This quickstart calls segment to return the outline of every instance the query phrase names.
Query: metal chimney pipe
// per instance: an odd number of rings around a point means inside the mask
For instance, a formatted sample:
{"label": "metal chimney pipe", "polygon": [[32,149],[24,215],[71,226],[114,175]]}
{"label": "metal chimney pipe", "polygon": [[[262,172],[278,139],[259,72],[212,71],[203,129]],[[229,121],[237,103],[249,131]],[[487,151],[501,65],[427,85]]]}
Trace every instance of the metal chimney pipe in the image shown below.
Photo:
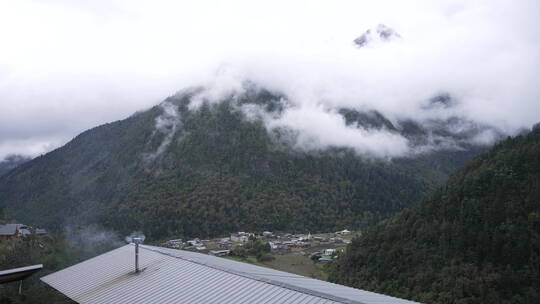
{"label": "metal chimney pipe", "polygon": [[139,273],[140,272],[139,267],[139,244],[141,243],[142,239],[140,238],[133,238],[133,241],[135,245],[135,273]]}

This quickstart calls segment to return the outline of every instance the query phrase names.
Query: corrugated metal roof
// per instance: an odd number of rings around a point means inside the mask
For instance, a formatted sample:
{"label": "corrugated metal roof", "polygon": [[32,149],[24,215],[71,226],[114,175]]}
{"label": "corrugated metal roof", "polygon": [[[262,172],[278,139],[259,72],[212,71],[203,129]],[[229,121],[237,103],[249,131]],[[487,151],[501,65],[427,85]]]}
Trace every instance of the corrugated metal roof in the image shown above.
{"label": "corrugated metal roof", "polygon": [[23,227],[25,225],[19,224],[3,224],[1,225],[0,226],[0,235],[13,235],[17,232],[17,228]]}
{"label": "corrugated metal roof", "polygon": [[340,303],[363,304],[410,304],[415,302],[400,299],[305,277],[298,275],[212,256],[186,251],[144,245],[140,245],[139,263],[142,270],[139,274],[134,273],[134,247],[130,244],[41,278],[45,282],[79,303],[258,303],[265,304],[284,303],[305,304]]}

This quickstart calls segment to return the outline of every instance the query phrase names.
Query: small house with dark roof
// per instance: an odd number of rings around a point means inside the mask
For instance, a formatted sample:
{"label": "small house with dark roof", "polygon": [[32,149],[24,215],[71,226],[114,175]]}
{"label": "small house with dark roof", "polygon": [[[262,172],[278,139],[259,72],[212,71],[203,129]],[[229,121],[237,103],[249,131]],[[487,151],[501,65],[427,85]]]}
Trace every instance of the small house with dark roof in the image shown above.
{"label": "small house with dark roof", "polygon": [[20,231],[28,228],[25,225],[21,224],[3,224],[1,225],[0,226],[0,240],[5,239],[7,239],[13,237],[17,237],[21,235],[24,231]]}

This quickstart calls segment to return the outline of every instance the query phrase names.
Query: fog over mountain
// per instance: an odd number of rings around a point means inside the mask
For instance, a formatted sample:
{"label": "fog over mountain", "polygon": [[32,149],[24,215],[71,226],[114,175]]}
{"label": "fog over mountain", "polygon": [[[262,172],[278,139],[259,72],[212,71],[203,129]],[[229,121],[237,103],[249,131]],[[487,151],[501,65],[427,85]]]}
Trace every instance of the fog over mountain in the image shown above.
{"label": "fog over mountain", "polygon": [[0,161],[0,176],[1,176],[7,173],[11,170],[24,163],[32,159],[30,158],[19,155],[7,155],[4,160]]}
{"label": "fog over mountain", "polygon": [[[0,1],[0,33],[4,39],[0,52],[0,159],[10,154],[38,155],[60,146],[82,131],[96,125],[124,118],[137,111],[147,109],[177,91],[196,86],[204,87],[199,100],[218,101],[229,95],[243,92],[245,83],[250,82],[283,96],[286,106],[280,115],[270,117],[253,107],[242,109],[263,120],[267,128],[288,128],[297,134],[296,148],[313,150],[336,146],[350,147],[360,154],[388,157],[402,156],[444,146],[458,148],[461,141],[486,144],[504,134],[513,134],[539,120],[540,106],[539,70],[540,62],[540,4],[536,1],[415,1],[407,4],[395,1],[345,1],[338,4],[320,1],[276,2],[271,3],[200,1],[188,3],[129,1],[24,1]],[[358,127],[345,116],[343,110],[361,113],[378,113],[388,122],[378,127]],[[379,34],[380,23],[400,37],[360,47],[352,42],[368,31]],[[419,143],[403,132],[411,120],[425,130],[427,142]],[[162,122],[165,126],[174,119],[174,112]]]}

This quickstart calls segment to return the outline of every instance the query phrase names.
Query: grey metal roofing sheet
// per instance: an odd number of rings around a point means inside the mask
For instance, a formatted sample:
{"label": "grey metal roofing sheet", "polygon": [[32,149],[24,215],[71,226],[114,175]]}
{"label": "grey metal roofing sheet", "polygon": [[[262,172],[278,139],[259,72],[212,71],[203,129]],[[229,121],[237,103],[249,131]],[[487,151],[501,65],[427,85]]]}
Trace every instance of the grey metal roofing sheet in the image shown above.
{"label": "grey metal roofing sheet", "polygon": [[23,267],[17,268],[0,271],[0,284],[16,281],[22,280],[41,270],[44,266],[41,264],[36,264],[38,265],[34,265]]}
{"label": "grey metal roofing sheet", "polygon": [[0,225],[0,235],[12,235],[16,233],[17,229],[18,228],[23,226],[25,225],[19,224],[4,224]]}
{"label": "grey metal roofing sheet", "polygon": [[303,304],[342,303],[375,304],[410,304],[415,302],[409,301],[305,277],[298,275],[208,255],[186,251],[144,245],[140,245],[139,263],[142,270],[139,274],[134,274],[134,245],[130,244],[41,278],[43,281],[79,303],[260,303],[275,304],[280,303]]}

